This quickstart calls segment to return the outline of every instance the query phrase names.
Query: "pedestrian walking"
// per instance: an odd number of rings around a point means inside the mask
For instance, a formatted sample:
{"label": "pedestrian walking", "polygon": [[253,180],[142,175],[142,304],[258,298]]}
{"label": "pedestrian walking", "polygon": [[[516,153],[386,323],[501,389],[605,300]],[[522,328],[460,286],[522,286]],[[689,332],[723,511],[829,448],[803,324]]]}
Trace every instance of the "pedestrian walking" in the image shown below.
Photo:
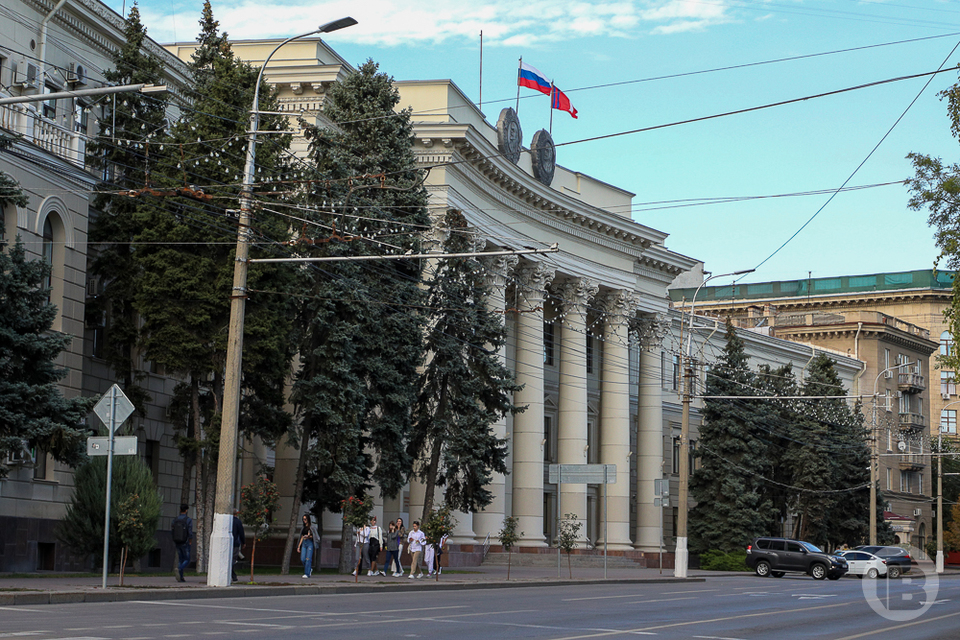
{"label": "pedestrian walking", "polygon": [[384,571],[378,571],[378,559],[384,539],[383,530],[377,524],[377,516],[372,516],[368,528],[368,540],[367,544],[370,569],[368,572],[368,576],[386,575]]}
{"label": "pedestrian walking", "polygon": [[174,544],[175,543],[178,555],[178,564],[174,573],[178,582],[185,582],[183,572],[189,564],[190,560],[190,552],[191,542],[193,538],[193,520],[187,516],[188,504],[180,504],[180,513],[177,518],[173,521],[171,531]]}
{"label": "pedestrian walking", "polygon": [[402,555],[407,538],[408,532],[405,527],[403,519],[399,517],[396,519],[397,533],[399,544],[397,556],[397,570],[400,576],[404,575],[404,570],[402,566]]}
{"label": "pedestrian walking", "polygon": [[236,572],[236,566],[241,556],[241,551],[245,543],[245,534],[242,522],[238,516],[239,511],[234,511],[232,522],[233,550],[231,569],[231,576],[232,582],[237,582],[238,578]]}
{"label": "pedestrian walking", "polygon": [[385,535],[385,545],[386,553],[384,569],[392,569],[392,577],[398,577],[403,574],[398,572],[399,561],[398,558],[400,543],[395,521],[388,524],[388,529]]}
{"label": "pedestrian walking", "polygon": [[412,524],[412,529],[409,533],[407,538],[411,555],[412,555],[411,568],[409,578],[422,578],[423,574],[420,564],[423,547],[427,541],[424,532],[420,530],[420,522],[415,520]]}
{"label": "pedestrian walking", "polygon": [[297,549],[300,555],[304,570],[303,578],[308,579],[312,574],[312,566],[314,554],[319,544],[319,535],[316,526],[308,515],[304,514],[302,520],[302,527]]}

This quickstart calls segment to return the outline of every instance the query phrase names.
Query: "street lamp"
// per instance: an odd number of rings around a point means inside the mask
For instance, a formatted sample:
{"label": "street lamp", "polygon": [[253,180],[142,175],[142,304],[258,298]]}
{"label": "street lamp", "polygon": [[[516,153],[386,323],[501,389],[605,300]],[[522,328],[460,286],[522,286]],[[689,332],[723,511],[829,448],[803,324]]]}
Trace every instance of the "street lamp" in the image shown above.
{"label": "street lamp", "polygon": [[875,379],[873,398],[873,411],[871,453],[871,463],[869,521],[869,545],[877,545],[877,540],[876,501],[877,497],[878,467],[879,455],[877,445],[877,420],[878,386],[880,377],[884,374],[914,364],[909,362],[905,362],[885,369],[879,372]]}
{"label": "street lamp", "polygon": [[684,388],[682,406],[682,421],[680,441],[679,464],[678,513],[674,576],[680,578],[687,578],[688,560],[687,533],[689,477],[689,444],[691,389],[692,381],[691,356],[694,309],[697,296],[701,288],[711,280],[722,277],[743,275],[754,272],[755,268],[708,276],[697,288],[691,301],[689,313],[690,317],[688,337],[684,359],[681,369],[684,373]]}
{"label": "street lamp", "polygon": [[327,33],[357,24],[350,16],[325,24],[312,31],[286,39],[274,48],[264,61],[258,76],[250,116],[244,178],[241,191],[239,220],[225,372],[223,411],[219,451],[217,483],[213,529],[211,536],[207,582],[208,586],[227,586],[231,584],[232,546],[232,512],[236,467],[237,430],[240,398],[242,350],[249,244],[249,231],[259,115],[259,98],[260,86],[266,65],[279,48],[292,41],[320,33]]}

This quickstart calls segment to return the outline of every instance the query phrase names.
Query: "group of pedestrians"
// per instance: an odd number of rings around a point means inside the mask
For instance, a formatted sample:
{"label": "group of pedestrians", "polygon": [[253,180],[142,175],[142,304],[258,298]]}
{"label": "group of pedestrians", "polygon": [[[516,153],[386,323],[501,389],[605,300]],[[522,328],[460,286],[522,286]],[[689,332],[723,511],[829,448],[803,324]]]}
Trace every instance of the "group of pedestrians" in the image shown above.
{"label": "group of pedestrians", "polygon": [[[358,529],[355,546],[360,548],[360,560],[352,575],[366,570],[368,576],[386,576],[385,569],[392,569],[392,577],[401,577],[406,573],[400,561],[405,543],[411,556],[409,579],[422,578],[424,565],[430,576],[439,571],[439,560],[448,536],[444,536],[437,545],[427,543],[425,533],[421,530],[419,520],[412,523],[411,530],[407,531],[402,518],[388,524],[388,528],[385,532],[377,523],[377,517],[373,515],[368,525]],[[378,560],[381,549],[387,550],[384,566],[378,569]]]}

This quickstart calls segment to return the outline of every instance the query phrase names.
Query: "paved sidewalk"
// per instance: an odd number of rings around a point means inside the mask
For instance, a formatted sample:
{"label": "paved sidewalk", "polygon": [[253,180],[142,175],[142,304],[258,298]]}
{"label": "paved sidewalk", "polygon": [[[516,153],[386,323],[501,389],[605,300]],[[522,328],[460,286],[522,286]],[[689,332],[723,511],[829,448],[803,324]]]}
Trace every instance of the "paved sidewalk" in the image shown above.
{"label": "paved sidewalk", "polygon": [[[290,567],[298,574],[257,576],[257,584],[236,583],[229,587],[207,587],[204,576],[187,576],[185,583],[178,583],[171,573],[129,574],[124,577],[125,587],[118,586],[118,577],[109,575],[106,589],[101,588],[102,577],[71,577],[60,574],[56,577],[31,576],[14,578],[0,574],[0,605],[17,606],[65,603],[273,596],[327,594],[413,589],[422,590],[445,589],[480,589],[600,583],[606,581],[627,582],[679,582],[685,580],[674,578],[672,570],[633,568],[608,569],[605,581],[603,567],[574,567],[572,581],[567,567],[563,566],[560,579],[556,567],[512,567],[507,582],[507,566],[488,566],[448,570],[437,579],[424,575],[423,579],[396,578],[389,576],[370,577],[363,575],[357,580],[352,576],[317,574],[308,579],[301,578],[298,567]],[[690,571],[686,581],[703,582],[706,576],[734,575],[720,572]]]}

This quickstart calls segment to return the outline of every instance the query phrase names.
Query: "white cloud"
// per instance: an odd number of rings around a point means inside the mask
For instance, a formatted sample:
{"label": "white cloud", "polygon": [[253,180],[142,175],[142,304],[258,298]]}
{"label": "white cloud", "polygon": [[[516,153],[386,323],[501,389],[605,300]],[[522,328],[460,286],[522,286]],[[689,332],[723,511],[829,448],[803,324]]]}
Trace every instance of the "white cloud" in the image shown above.
{"label": "white cloud", "polygon": [[[728,0],[532,0],[522,3],[511,0],[475,0],[468,4],[446,0],[423,0],[400,2],[396,0],[369,0],[363,3],[344,0],[313,2],[306,0],[242,0],[225,3],[214,0],[214,14],[231,39],[265,38],[290,34],[338,17],[352,15],[360,24],[328,38],[332,40],[384,46],[418,43],[433,44],[476,39],[483,30],[485,46],[535,46],[541,43],[567,41],[582,37],[626,37],[644,32],[666,34],[705,28],[728,21]],[[193,40],[198,32],[199,8],[191,1],[186,6],[163,0],[141,0],[141,12],[153,38],[160,41]]]}

